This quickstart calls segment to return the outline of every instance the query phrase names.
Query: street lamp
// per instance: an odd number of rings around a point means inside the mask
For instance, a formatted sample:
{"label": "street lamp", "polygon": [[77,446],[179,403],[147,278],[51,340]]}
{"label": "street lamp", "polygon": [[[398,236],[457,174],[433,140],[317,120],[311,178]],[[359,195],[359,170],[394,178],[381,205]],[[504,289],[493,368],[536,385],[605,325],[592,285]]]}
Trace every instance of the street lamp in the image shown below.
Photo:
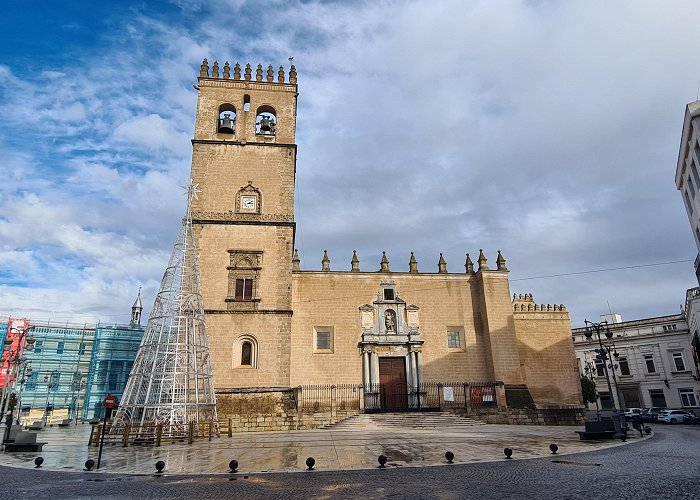
{"label": "street lamp", "polygon": [[594,363],[590,361],[586,361],[585,366],[585,371],[589,379],[593,385],[594,391],[595,401],[597,420],[600,421],[600,410],[598,400],[598,394],[597,387],[595,381],[595,375],[596,371]]}
{"label": "street lamp", "polygon": [[608,341],[613,335],[608,326],[608,322],[604,321],[597,323],[584,320],[585,324],[585,335],[587,339],[591,339],[595,331],[599,344],[599,348],[595,350],[596,354],[596,359],[602,361],[604,368],[604,372],[613,409],[612,418],[615,430],[615,438],[625,439],[626,435],[626,425],[623,426],[621,419],[625,418],[619,411],[613,393],[608,368],[608,360],[610,357],[610,349],[602,343],[601,330]]}
{"label": "street lamp", "polygon": [[[620,355],[617,351],[615,347],[614,341],[611,341],[611,345],[607,346],[608,357],[610,360],[609,368],[612,368],[613,381],[615,388],[620,410],[623,414],[626,409],[624,400],[621,395],[618,382],[616,375],[616,371],[619,366],[618,362]],[[626,421],[623,421],[623,428],[627,427],[626,425]],[[612,350],[612,359],[610,356]]]}
{"label": "street lamp", "polygon": [[[84,389],[86,375],[79,370],[73,374],[72,391],[72,396],[71,407],[74,413],[72,417],[75,421],[76,426],[78,424],[80,404],[80,398],[83,387]],[[77,398],[76,395],[76,390],[77,392]]]}
{"label": "street lamp", "polygon": [[17,404],[18,410],[16,422],[19,426],[20,423],[22,411],[21,401],[22,397],[22,393],[24,386],[28,379],[32,376],[33,370],[31,366],[30,362],[26,362],[22,368],[22,372],[19,381],[20,387]]}
{"label": "street lamp", "polygon": [[46,426],[48,419],[48,409],[49,399],[51,392],[52,388],[58,385],[57,376],[60,372],[57,370],[52,370],[50,373],[44,376],[44,382],[47,382],[47,394],[45,403],[44,407],[43,422]]}

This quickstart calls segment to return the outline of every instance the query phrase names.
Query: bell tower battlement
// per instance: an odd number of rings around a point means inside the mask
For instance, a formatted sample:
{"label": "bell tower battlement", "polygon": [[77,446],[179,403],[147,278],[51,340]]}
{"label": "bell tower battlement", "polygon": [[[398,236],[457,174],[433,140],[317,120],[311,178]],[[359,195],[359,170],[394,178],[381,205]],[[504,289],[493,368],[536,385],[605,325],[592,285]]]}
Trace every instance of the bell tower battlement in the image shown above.
{"label": "bell tower battlement", "polygon": [[207,59],[204,59],[200,68],[197,87],[200,92],[196,120],[194,141],[209,140],[239,143],[284,144],[293,144],[295,139],[297,86],[297,77],[295,65],[291,65],[288,79],[285,79],[285,70],[281,65],[276,73],[270,64],[265,71],[262,65],[258,64],[254,76],[251,65],[247,63],[242,74],[239,62],[235,64],[232,75],[230,66],[227,61],[220,76],[219,64],[215,61],[210,70]]}

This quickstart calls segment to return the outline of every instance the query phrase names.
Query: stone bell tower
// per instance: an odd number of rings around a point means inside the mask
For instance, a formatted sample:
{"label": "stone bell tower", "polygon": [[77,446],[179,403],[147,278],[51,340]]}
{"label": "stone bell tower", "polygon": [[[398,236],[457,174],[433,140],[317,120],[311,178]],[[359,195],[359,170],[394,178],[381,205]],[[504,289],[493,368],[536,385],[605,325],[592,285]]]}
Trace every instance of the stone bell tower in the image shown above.
{"label": "stone bell tower", "polygon": [[199,92],[192,158],[192,180],[201,191],[192,203],[192,216],[200,267],[201,283],[217,399],[227,399],[223,395],[238,388],[288,387],[289,383],[292,272],[291,263],[295,236],[294,195],[296,160],[295,136],[297,93],[296,70],[293,64],[286,79],[283,66],[276,71],[272,67],[252,69],[249,63],[242,69],[238,63],[231,69],[228,62],[221,69],[216,61],[210,68],[205,58],[200,69],[197,88]]}

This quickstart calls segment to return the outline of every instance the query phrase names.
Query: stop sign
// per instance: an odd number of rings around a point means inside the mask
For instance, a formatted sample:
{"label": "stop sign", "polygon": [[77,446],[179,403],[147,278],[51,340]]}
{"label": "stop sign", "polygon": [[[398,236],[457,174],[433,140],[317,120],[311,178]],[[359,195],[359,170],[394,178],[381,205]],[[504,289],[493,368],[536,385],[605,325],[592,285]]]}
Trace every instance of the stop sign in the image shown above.
{"label": "stop sign", "polygon": [[118,401],[117,400],[116,396],[114,396],[110,394],[109,394],[104,398],[103,402],[103,406],[106,408],[110,409],[116,407]]}

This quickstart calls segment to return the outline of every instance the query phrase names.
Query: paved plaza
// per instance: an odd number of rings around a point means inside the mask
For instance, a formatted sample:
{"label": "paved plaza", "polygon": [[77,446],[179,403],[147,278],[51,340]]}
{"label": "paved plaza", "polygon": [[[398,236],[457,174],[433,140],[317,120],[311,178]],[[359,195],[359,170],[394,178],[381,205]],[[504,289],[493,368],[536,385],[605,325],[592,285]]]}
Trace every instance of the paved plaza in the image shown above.
{"label": "paved plaza", "polygon": [[[626,444],[615,442],[579,442],[571,427],[481,425],[446,433],[443,429],[348,429],[248,434],[192,444],[164,444],[159,448],[105,447],[105,469],[99,473],[81,471],[86,454],[95,457],[96,450],[86,451],[83,428],[42,430],[45,440],[63,433],[65,445],[46,444],[44,467],[35,470],[31,461],[36,454],[3,454],[0,479],[13,498],[35,497],[48,498],[308,498],[558,498],[700,498],[700,426],[654,426],[653,436],[641,438],[633,434]],[[238,474],[225,473],[231,457],[242,463]],[[388,469],[377,469],[376,456],[383,452],[389,458]],[[317,471],[304,471],[306,456],[317,458]],[[166,473],[155,475],[154,463],[159,458],[167,462]],[[455,453],[455,465],[447,465],[443,454],[448,449]],[[505,460],[502,449],[509,445],[514,451],[513,460]],[[548,451],[549,442],[557,442],[561,451],[555,456]]]}
{"label": "paved plaza", "polygon": [[[305,471],[306,458],[314,457],[317,470],[344,470],[374,468],[378,465],[377,457],[384,454],[388,460],[387,467],[428,466],[446,464],[445,454],[448,450],[455,454],[454,463],[469,463],[504,460],[504,447],[512,448],[514,460],[548,456],[550,443],[557,443],[560,456],[607,447],[624,445],[619,441],[581,441],[576,433],[581,427],[555,426],[487,425],[458,417],[423,415],[413,418],[409,415],[359,416],[330,429],[244,433],[197,440],[192,444],[164,441],[160,447],[105,445],[101,462],[101,472],[138,474],[153,472],[155,462],[165,460],[168,473],[228,473],[231,459],[239,461],[239,471],[244,473]],[[90,424],[64,428],[50,427],[39,432],[38,441],[47,442],[40,454],[44,459],[44,469],[82,470],[87,458],[97,461],[98,447],[89,446]],[[0,458],[0,465],[32,468],[37,453],[4,453]],[[630,432],[628,443],[641,439],[637,432]]]}

